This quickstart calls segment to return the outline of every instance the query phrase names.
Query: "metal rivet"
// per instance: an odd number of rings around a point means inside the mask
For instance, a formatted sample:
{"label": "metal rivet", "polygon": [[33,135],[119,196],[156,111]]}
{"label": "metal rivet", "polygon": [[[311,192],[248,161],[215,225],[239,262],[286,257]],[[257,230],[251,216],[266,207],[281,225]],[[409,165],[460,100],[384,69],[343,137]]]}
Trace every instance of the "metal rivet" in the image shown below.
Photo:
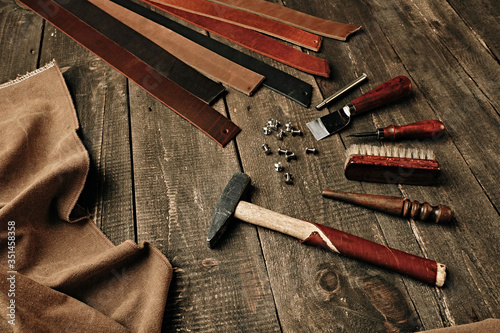
{"label": "metal rivet", "polygon": [[288,123],[286,123],[285,126],[285,131],[287,132],[291,132],[293,129],[292,123],[290,122]]}
{"label": "metal rivet", "polygon": [[281,162],[278,162],[274,164],[275,171],[280,172],[284,170],[283,165],[282,167]]}
{"label": "metal rivet", "polygon": [[293,159],[297,160],[297,156],[293,153],[288,153],[286,156],[286,160],[289,162]]}
{"label": "metal rivet", "polygon": [[306,154],[316,154],[317,151],[316,148],[310,148],[306,147],[305,150]]}
{"label": "metal rivet", "polygon": [[278,149],[278,154],[281,155],[286,155],[288,154],[288,150],[285,150],[281,148]]}
{"label": "metal rivet", "polygon": [[278,140],[281,140],[279,141],[283,140],[284,136],[286,136],[285,132],[282,130],[280,130],[276,136]]}
{"label": "metal rivet", "polygon": [[291,132],[292,136],[301,136],[302,134],[303,133],[299,130],[293,130],[293,129],[289,132]]}
{"label": "metal rivet", "polygon": [[267,126],[263,128],[265,136],[266,135],[270,135],[272,130],[271,129],[269,126]]}
{"label": "metal rivet", "polygon": [[288,184],[293,184],[293,176],[289,173],[285,173],[285,183]]}
{"label": "metal rivet", "polygon": [[264,143],[262,146],[262,148],[264,151],[266,155],[268,155],[272,153],[268,145],[269,144]]}

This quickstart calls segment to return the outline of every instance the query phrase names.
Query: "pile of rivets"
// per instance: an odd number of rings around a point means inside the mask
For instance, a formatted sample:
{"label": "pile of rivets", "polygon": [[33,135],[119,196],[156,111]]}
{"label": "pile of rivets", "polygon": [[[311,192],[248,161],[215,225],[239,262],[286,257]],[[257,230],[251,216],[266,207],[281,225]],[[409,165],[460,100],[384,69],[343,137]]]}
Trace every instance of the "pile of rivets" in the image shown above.
{"label": "pile of rivets", "polygon": [[[286,123],[284,129],[280,128],[282,125],[278,120],[274,119],[269,119],[265,127],[263,127],[264,135],[270,135],[274,132],[276,132],[276,139],[279,141],[283,141],[285,137],[290,136],[294,137],[297,136],[302,136],[301,130],[294,128],[291,122]],[[282,148],[278,148],[278,155],[284,155],[287,162],[291,162],[293,160],[297,160],[297,155],[292,152]],[[285,179],[285,183],[290,185],[293,184],[293,177],[291,173],[286,172],[284,176]],[[285,168],[283,166],[281,162],[274,163],[274,168],[276,172],[283,172]],[[268,155],[273,154],[268,144],[265,143],[261,146],[267,156]],[[317,153],[316,149],[307,147],[305,149],[305,153],[313,155]]]}

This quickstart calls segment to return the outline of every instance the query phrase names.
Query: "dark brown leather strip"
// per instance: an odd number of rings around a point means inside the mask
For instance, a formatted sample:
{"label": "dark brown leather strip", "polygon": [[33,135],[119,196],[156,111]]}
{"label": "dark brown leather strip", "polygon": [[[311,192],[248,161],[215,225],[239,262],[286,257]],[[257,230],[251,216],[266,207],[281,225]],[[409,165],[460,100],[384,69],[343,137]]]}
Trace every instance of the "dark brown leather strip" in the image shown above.
{"label": "dark brown leather strip", "polygon": [[134,12],[168,28],[226,58],[253,71],[265,76],[263,86],[305,107],[310,105],[312,94],[312,86],[309,84],[295,77],[227,45],[226,44],[195,31],[154,11],[148,9],[141,5],[129,0],[111,0],[114,2]]}
{"label": "dark brown leather strip", "polygon": [[201,130],[223,147],[239,133],[240,129],[234,124],[210,106],[180,87],[132,54],[97,31],[52,0],[18,0],[22,3],[52,24],[77,42],[101,58],[160,101]]}
{"label": "dark brown leather strip", "polygon": [[311,74],[329,77],[330,73],[330,68],[326,60],[307,54],[290,46],[284,44],[273,38],[252,30],[226,22],[218,20],[192,13],[169,6],[153,2],[148,1],[148,3],[192,24],[218,35],[232,42],[256,52],[300,70]]}
{"label": "dark brown leather strip", "polygon": [[321,45],[322,38],[321,37],[280,22],[243,11],[220,5],[203,0],[152,0],[152,1],[186,11],[237,25],[273,36],[306,48],[314,51],[318,51]]}
{"label": "dark brown leather strip", "polygon": [[111,1],[105,0],[88,0],[91,3],[141,34],[176,57],[205,75],[211,78],[226,84],[237,90],[250,96],[260,85],[264,81],[264,76],[260,75],[221,56],[180,35],[125,8]]}
{"label": "dark brown leather strip", "polygon": [[242,10],[276,20],[319,35],[344,41],[352,33],[360,29],[362,26],[350,25],[336,22],[323,19],[266,1],[262,0],[209,0],[218,4],[226,5],[230,7]]}

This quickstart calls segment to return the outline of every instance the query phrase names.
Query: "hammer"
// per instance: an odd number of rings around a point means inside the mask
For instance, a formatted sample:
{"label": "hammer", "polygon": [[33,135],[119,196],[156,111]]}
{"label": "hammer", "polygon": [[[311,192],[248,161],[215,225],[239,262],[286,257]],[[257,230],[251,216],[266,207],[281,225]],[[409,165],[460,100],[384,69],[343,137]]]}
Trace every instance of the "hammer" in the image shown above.
{"label": "hammer", "polygon": [[250,177],[243,173],[235,173],[224,190],[216,206],[207,237],[207,243],[210,248],[214,248],[224,233],[233,217],[255,225],[277,231],[299,239],[303,243],[319,246],[331,251],[381,267],[392,270],[438,287],[442,287],[446,278],[446,266],[435,261],[420,257],[382,245],[326,226],[307,221],[294,218],[271,211],[245,201],[241,200],[246,193],[250,183]]}

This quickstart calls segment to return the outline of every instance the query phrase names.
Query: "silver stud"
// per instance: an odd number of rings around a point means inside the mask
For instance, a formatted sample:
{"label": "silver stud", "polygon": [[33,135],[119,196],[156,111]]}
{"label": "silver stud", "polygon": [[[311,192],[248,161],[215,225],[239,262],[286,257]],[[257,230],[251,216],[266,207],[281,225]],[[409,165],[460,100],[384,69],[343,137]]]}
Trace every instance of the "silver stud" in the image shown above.
{"label": "silver stud", "polygon": [[270,135],[272,130],[271,129],[269,126],[267,126],[263,128],[265,136],[266,135]]}
{"label": "silver stud", "polygon": [[281,166],[281,162],[278,162],[274,164],[275,171],[280,172],[282,172],[284,169],[282,165]]}
{"label": "silver stud", "polygon": [[278,140],[282,141],[284,137],[285,136],[286,136],[285,132],[282,130],[280,130],[276,136]]}
{"label": "silver stud", "polygon": [[290,185],[293,184],[293,176],[289,173],[285,173],[285,183]]}
{"label": "silver stud", "polygon": [[264,151],[266,155],[268,155],[272,153],[271,149],[269,148],[268,144],[264,143],[262,146],[262,148]]}
{"label": "silver stud", "polygon": [[285,124],[285,131],[287,132],[291,132],[293,129],[292,123],[290,122],[289,122]]}
{"label": "silver stud", "polygon": [[299,130],[293,130],[293,129],[289,132],[291,132],[292,136],[301,136],[302,134],[303,133]]}
{"label": "silver stud", "polygon": [[317,151],[316,148],[310,148],[306,147],[305,150],[306,154],[316,154]]}
{"label": "silver stud", "polygon": [[286,154],[286,160],[289,162],[293,159],[297,160],[297,156],[293,153],[290,153]]}
{"label": "silver stud", "polygon": [[281,155],[286,155],[288,154],[288,150],[283,149],[281,148],[278,149],[278,154]]}

